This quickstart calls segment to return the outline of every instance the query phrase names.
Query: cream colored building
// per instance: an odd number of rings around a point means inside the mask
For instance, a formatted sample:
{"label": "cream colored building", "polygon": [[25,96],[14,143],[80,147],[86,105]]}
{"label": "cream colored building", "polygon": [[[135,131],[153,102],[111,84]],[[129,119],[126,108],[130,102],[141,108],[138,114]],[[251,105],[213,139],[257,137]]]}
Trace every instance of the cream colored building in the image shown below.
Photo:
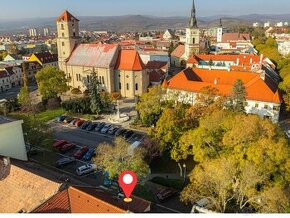
{"label": "cream colored building", "polygon": [[79,29],[79,21],[66,10],[57,20],[57,28],[58,36],[57,40],[58,52],[58,58],[59,68],[65,72],[68,78],[70,78],[70,86],[79,89],[83,92],[88,90],[93,72],[96,74],[102,90],[110,93],[115,92],[121,92],[122,97],[133,98],[146,92],[149,85],[149,75],[146,70],[145,66],[136,50],[122,50],[119,45],[107,44],[80,44]]}

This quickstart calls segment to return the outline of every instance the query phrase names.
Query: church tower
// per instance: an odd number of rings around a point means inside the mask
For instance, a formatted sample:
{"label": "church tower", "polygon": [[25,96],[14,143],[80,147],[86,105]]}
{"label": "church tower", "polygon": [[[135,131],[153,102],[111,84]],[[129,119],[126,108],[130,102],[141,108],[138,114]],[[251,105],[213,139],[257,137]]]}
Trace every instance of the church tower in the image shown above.
{"label": "church tower", "polygon": [[191,57],[193,53],[199,53],[200,34],[200,32],[197,25],[196,13],[195,4],[194,0],[193,1],[193,2],[190,20],[189,22],[189,26],[186,30],[186,34],[185,53],[185,57],[187,61],[190,57]]}
{"label": "church tower", "polygon": [[79,29],[79,20],[72,15],[67,11],[65,11],[57,18],[56,22],[57,26],[57,38],[58,58],[59,68],[64,71],[65,71],[65,61],[71,54],[76,45],[80,42]]}

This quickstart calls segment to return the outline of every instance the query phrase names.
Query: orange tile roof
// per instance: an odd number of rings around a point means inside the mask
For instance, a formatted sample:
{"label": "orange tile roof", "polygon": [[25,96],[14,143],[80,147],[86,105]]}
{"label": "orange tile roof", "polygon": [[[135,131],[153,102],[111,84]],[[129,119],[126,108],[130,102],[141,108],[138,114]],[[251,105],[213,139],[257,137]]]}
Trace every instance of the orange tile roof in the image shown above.
{"label": "orange tile roof", "polygon": [[80,21],[76,18],[70,13],[66,10],[56,19],[56,22],[60,22],[63,21],[67,22],[72,20],[73,19],[77,21]]}
{"label": "orange tile roof", "polygon": [[135,213],[142,213],[147,212],[150,208],[151,203],[147,201],[134,196],[132,196],[133,202],[129,204],[125,203],[122,199],[119,199],[114,195],[101,189],[96,188],[82,187],[70,187],[63,191],[58,193],[52,197],[33,211],[33,213],[126,213],[129,211]]}
{"label": "orange tile roof", "polygon": [[[266,74],[265,81],[261,79],[260,74],[248,72],[244,72],[216,70],[211,70],[195,68],[189,68],[183,71],[182,71],[165,83],[162,86],[171,89],[183,90],[198,93],[203,88],[207,86],[211,86],[217,88],[220,94],[224,96],[229,96],[231,93],[234,84],[236,80],[241,79],[245,86],[247,94],[246,98],[249,100],[253,100],[266,102],[281,103],[282,99],[276,83],[271,80]],[[218,83],[215,86],[215,80]]]}
{"label": "orange tile roof", "polygon": [[184,55],[185,51],[185,46],[184,45],[180,45],[171,53],[171,57],[172,56],[179,58],[180,58]]}
{"label": "orange tile roof", "polygon": [[249,33],[224,33],[222,37],[222,42],[226,42],[239,41],[250,41],[251,39],[251,37]]}
{"label": "orange tile roof", "polygon": [[119,53],[118,59],[116,64],[115,69],[122,70],[129,70],[138,71],[143,70],[146,68],[139,54],[136,50],[130,50],[122,49]]}

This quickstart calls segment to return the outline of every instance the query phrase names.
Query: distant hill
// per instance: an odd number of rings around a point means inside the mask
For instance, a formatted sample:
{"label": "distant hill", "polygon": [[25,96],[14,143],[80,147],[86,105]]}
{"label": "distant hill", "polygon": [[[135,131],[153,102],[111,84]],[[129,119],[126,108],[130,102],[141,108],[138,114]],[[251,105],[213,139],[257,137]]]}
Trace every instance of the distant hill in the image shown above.
{"label": "distant hill", "polygon": [[[185,28],[188,24],[188,17],[160,17],[137,15],[128,15],[126,16],[82,16],[78,17],[81,21],[80,25],[81,29],[92,30],[104,30],[120,32],[130,31],[132,32],[154,30],[164,30],[169,28],[176,29],[180,29]],[[220,15],[198,18],[198,23],[200,27],[218,26],[220,18],[222,18],[223,26],[228,27],[246,25],[250,25],[254,22],[264,22],[268,21],[272,22],[283,21],[290,21],[290,14],[270,15],[251,14],[247,15],[237,16]],[[22,32],[30,28],[38,28],[49,27],[55,30],[55,18],[33,18],[29,19],[24,19],[11,21],[7,20],[6,21],[0,20],[0,34]]]}

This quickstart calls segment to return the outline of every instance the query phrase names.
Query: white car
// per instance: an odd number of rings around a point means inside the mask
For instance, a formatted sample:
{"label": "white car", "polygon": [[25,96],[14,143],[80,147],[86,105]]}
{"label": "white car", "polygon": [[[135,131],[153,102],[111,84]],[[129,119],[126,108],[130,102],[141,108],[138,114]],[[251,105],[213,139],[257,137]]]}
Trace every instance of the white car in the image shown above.
{"label": "white car", "polygon": [[96,170],[97,168],[98,167],[94,164],[88,164],[84,165],[80,167],[79,166],[76,170],[76,174],[80,176],[90,173]]}

